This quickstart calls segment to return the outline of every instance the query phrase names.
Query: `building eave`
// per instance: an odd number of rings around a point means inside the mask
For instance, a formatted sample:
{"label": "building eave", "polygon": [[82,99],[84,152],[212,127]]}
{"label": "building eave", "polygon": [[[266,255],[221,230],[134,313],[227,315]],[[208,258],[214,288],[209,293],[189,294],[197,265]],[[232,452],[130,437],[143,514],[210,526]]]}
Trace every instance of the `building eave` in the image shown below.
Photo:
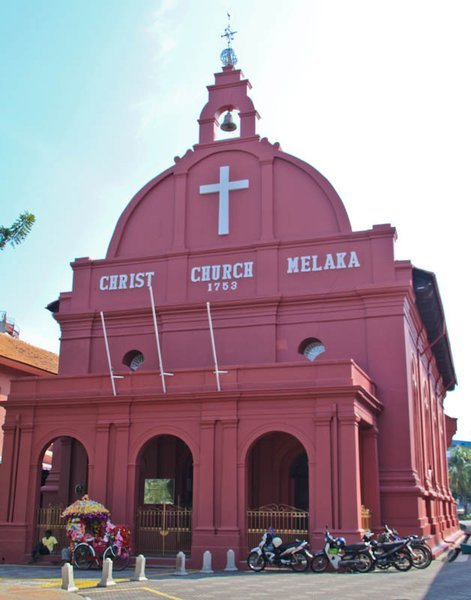
{"label": "building eave", "polygon": [[453,390],[457,384],[457,380],[447,331],[445,318],[437,283],[434,273],[413,267],[413,285],[415,294],[416,304],[421,318],[427,334],[427,338],[432,352],[435,357],[436,363],[442,379],[445,390]]}

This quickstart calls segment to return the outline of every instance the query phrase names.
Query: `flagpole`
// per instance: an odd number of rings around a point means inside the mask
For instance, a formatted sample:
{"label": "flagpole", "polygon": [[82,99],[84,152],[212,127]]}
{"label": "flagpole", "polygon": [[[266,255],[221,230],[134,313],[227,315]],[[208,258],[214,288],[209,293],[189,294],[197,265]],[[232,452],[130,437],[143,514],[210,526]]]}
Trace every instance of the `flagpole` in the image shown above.
{"label": "flagpole", "polygon": [[103,310],[100,313],[104,337],[107,356],[111,383],[114,396],[118,396],[117,395],[114,378],[115,378],[112,367],[109,347],[106,329]]}
{"label": "flagpole", "polygon": [[220,392],[221,388],[219,375],[222,373],[227,373],[227,371],[220,371],[218,364],[216,351],[214,334],[211,314],[210,307],[210,301],[206,302],[208,319],[210,331],[211,341],[212,346],[213,358],[215,366],[215,370],[214,372],[216,376],[217,388],[218,392]]}
{"label": "flagpole", "polygon": [[173,376],[173,373],[165,373],[163,368],[163,364],[160,343],[159,338],[158,325],[156,315],[155,304],[154,300],[153,289],[149,283],[148,287],[150,296],[154,327],[157,349],[159,365],[161,379],[163,391],[166,395],[167,392],[165,380],[165,375]]}

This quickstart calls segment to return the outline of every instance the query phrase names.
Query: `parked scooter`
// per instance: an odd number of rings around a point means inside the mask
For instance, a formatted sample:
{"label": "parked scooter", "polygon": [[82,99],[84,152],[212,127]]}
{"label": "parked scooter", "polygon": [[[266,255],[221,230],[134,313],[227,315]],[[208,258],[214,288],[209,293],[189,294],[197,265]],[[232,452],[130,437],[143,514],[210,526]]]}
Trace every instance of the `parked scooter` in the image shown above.
{"label": "parked scooter", "polygon": [[407,571],[411,569],[413,565],[413,551],[411,547],[411,540],[407,539],[395,541],[380,542],[373,539],[374,533],[368,532],[363,536],[363,540],[371,545],[371,549],[374,556],[374,567],[385,570],[392,566],[401,571]]}
{"label": "parked scooter", "polygon": [[414,568],[421,569],[425,569],[431,564],[433,557],[431,548],[427,543],[428,537],[413,535],[409,536],[406,538],[401,538],[396,530],[391,528],[385,523],[383,532],[379,535],[378,540],[380,542],[386,542],[399,541],[402,539],[408,539],[410,542],[410,547],[412,550],[412,562]]}
{"label": "parked scooter", "polygon": [[281,538],[276,535],[274,531],[271,530],[263,534],[262,538],[258,546],[252,548],[247,558],[247,564],[250,569],[257,572],[262,571],[267,565],[282,566],[290,567],[293,571],[300,572],[306,571],[312,558],[312,555],[309,550],[309,543],[304,540],[296,540],[295,542],[283,543]]}
{"label": "parked scooter", "polygon": [[345,538],[341,537],[335,538],[327,530],[324,536],[325,543],[323,550],[314,554],[311,563],[311,570],[316,573],[324,572],[330,564],[335,570],[344,569],[351,571],[366,572],[374,568],[374,556],[371,550],[371,546],[369,542],[365,542],[347,545]]}

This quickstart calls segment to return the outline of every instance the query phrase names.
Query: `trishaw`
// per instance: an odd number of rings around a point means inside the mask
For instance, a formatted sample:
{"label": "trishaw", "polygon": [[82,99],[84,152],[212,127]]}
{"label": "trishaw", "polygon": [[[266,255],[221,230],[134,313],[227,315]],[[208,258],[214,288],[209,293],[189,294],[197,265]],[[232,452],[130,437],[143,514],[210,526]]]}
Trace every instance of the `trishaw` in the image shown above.
{"label": "trishaw", "polygon": [[128,566],[130,559],[130,531],[128,527],[123,525],[116,525],[111,522],[109,510],[100,503],[90,499],[87,494],[65,509],[61,516],[67,519],[66,532],[70,543],[71,561],[78,569],[87,569],[94,565],[100,568],[105,558],[110,558],[113,562],[113,569],[122,570]]}

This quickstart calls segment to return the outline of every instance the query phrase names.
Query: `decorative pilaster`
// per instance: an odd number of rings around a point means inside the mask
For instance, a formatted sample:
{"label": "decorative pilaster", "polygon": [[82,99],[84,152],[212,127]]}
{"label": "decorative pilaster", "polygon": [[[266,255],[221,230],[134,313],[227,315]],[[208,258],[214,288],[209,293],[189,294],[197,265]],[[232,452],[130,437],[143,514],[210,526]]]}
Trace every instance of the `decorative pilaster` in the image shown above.
{"label": "decorative pilaster", "polygon": [[108,470],[109,446],[109,436],[110,422],[104,422],[97,424],[96,428],[95,449],[95,455],[89,458],[89,496],[101,501],[106,505],[111,497],[108,493]]}
{"label": "decorative pilaster", "polygon": [[214,503],[214,448],[215,420],[205,420],[200,423],[200,449],[201,447],[198,475],[198,494],[196,506],[196,529],[203,530],[213,533],[215,526]]}
{"label": "decorative pilaster", "polygon": [[359,438],[359,420],[355,415],[340,416],[339,429],[339,455],[338,459],[339,467],[339,486],[340,518],[339,528],[345,531],[357,532],[360,528],[361,496],[360,467]]}
{"label": "decorative pilaster", "polygon": [[127,477],[128,472],[127,468],[127,464],[129,452],[129,423],[126,422],[122,423],[116,423],[114,426],[114,435],[113,446],[110,450],[114,457],[112,484],[112,493],[111,497],[113,498],[112,513],[114,520],[121,523],[127,522],[127,511],[126,492],[129,487]]}
{"label": "decorative pilaster", "polygon": [[220,517],[220,529],[238,531],[237,525],[238,521],[237,516],[237,435],[238,419],[230,419],[222,421],[223,432],[222,441],[222,461],[221,494]]}
{"label": "decorative pilaster", "polygon": [[317,416],[314,423],[315,435],[316,459],[315,472],[313,465],[309,464],[309,507],[311,536],[315,531],[319,535],[323,534],[325,526],[336,527],[334,499],[333,471],[334,457],[331,457],[331,432],[332,414],[324,414],[321,416]]}
{"label": "decorative pilaster", "polygon": [[361,431],[361,462],[364,497],[362,499],[362,503],[370,510],[372,518],[371,527],[373,529],[381,527],[382,523],[381,516],[380,493],[379,472],[378,443],[378,431],[375,426]]}

